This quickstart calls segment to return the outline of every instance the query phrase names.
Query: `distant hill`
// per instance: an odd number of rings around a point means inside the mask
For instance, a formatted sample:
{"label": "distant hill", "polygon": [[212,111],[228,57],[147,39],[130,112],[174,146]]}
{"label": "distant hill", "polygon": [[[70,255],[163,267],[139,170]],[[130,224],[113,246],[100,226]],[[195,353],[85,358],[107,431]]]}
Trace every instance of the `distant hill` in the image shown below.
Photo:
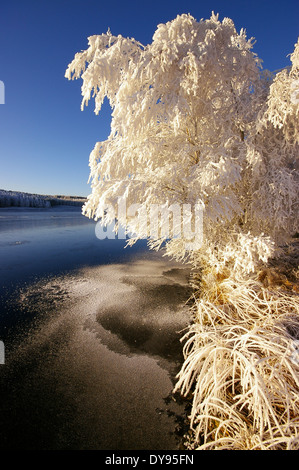
{"label": "distant hill", "polygon": [[16,191],[12,191],[4,190],[0,189],[0,207],[26,207],[47,208],[62,205],[82,206],[85,202],[87,198],[76,196],[54,195],[43,195],[20,192]]}

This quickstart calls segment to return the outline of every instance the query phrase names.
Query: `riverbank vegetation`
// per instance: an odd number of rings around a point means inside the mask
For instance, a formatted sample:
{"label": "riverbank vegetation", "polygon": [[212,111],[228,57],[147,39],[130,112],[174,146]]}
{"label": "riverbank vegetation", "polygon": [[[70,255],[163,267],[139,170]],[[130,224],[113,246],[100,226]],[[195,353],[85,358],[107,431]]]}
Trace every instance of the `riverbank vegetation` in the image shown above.
{"label": "riverbank vegetation", "polygon": [[235,276],[227,270],[214,274],[209,269],[194,281],[195,297],[193,312],[194,322],[183,339],[185,360],[179,375],[175,389],[191,398],[190,426],[193,431],[186,435],[186,446],[190,449],[221,449],[244,450],[298,449],[299,419],[298,397],[299,385],[299,312],[298,241],[294,241],[286,250],[277,265],[277,260],[270,266],[251,276]]}
{"label": "riverbank vegetation", "polygon": [[[97,143],[90,156],[92,192],[83,208],[83,214],[109,224],[114,218],[120,202],[125,200],[128,208],[136,208],[137,217],[123,210],[118,222],[137,238],[143,238],[148,226],[154,223],[155,235],[150,241],[150,247],[157,249],[164,243],[167,255],[193,263],[194,304],[192,325],[183,338],[185,358],[175,389],[192,398],[188,447],[194,449],[299,449],[299,419],[298,398],[299,388],[298,245],[296,236],[298,229],[299,72],[299,41],[291,55],[291,66],[275,73],[262,70],[260,58],[252,51],[254,40],[246,38],[245,30],[237,32],[232,19],[224,18],[222,23],[214,12],[209,20],[196,21],[191,15],[182,15],[170,22],[158,26],[151,44],[144,46],[134,39],[106,34],[90,37],[88,49],[75,55],[66,72],[69,79],[82,77],[82,109],[93,96],[97,114],[106,96],[112,108],[111,134],[106,141]],[[190,239],[183,236],[163,236],[162,218],[149,219],[149,209],[157,203],[165,207],[188,204],[192,208],[198,203],[203,211],[203,234],[194,233],[195,242],[201,241],[190,246]]]}

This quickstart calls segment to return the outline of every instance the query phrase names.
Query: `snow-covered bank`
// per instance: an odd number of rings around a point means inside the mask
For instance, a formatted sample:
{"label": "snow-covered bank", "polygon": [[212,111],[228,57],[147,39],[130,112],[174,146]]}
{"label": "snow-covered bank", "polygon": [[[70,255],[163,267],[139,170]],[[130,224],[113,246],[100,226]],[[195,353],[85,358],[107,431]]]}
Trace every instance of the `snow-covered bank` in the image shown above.
{"label": "snow-covered bank", "polygon": [[49,195],[43,195],[27,193],[15,191],[9,191],[0,189],[0,208],[5,207],[28,207],[43,208],[47,208],[55,206],[62,205],[82,206],[86,199],[82,197],[73,196]]}

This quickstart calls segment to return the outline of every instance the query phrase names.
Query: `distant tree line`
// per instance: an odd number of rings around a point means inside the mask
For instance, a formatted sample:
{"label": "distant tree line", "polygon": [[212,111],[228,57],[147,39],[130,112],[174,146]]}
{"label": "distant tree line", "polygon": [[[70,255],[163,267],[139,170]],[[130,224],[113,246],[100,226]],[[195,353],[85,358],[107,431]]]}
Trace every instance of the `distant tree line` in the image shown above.
{"label": "distant tree line", "polygon": [[0,207],[27,207],[44,208],[48,208],[59,205],[63,205],[82,206],[86,199],[82,197],[72,196],[67,196],[57,195],[53,196],[47,195],[42,195],[26,193],[12,191],[0,190]]}

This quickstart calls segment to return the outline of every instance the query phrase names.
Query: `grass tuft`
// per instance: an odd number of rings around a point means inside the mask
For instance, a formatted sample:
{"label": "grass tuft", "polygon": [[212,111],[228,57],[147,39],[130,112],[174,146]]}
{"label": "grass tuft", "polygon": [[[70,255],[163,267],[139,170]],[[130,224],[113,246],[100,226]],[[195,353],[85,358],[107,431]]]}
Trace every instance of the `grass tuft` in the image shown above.
{"label": "grass tuft", "polygon": [[194,321],[183,338],[185,361],[178,375],[175,390],[186,396],[192,394],[192,405],[189,419],[193,438],[188,437],[186,448],[204,450],[222,449],[245,450],[276,450],[299,449],[299,298],[295,284],[283,278],[284,282],[280,282],[278,274],[273,274],[273,269],[270,274],[273,282],[265,282],[269,272],[259,274],[254,278],[236,279],[227,271],[213,276],[212,271],[202,273],[199,295],[195,295],[194,312]]}

